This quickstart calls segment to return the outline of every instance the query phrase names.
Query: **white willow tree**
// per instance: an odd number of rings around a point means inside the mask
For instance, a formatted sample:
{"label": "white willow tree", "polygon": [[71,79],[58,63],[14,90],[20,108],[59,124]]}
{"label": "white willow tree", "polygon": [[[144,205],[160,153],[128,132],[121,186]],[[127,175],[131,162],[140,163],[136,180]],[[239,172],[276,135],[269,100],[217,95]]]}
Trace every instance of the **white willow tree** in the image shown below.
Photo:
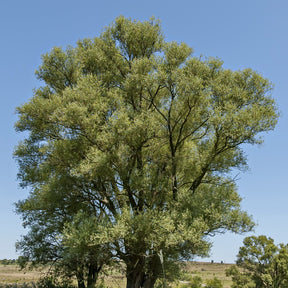
{"label": "white willow tree", "polygon": [[[19,162],[19,178],[22,185],[31,188],[29,198],[17,204],[17,208],[31,232],[18,243],[19,250],[36,262],[58,258],[63,261],[65,255],[81,255],[85,265],[94,267],[93,281],[87,286],[94,286],[99,268],[111,258],[122,260],[126,265],[127,288],[153,287],[157,278],[163,277],[163,267],[168,268],[175,260],[191,258],[196,255],[206,255],[210,247],[209,237],[228,230],[238,233],[249,231],[254,227],[251,218],[241,208],[235,182],[231,175],[231,170],[246,168],[246,161],[241,144],[261,144],[259,133],[274,129],[278,116],[274,101],[270,96],[271,83],[252,70],[234,71],[223,69],[220,59],[203,60],[192,56],[192,49],[183,43],[165,42],[159,22],[154,20],[140,22],[120,17],[97,38],[80,40],[75,47],[55,48],[43,57],[43,62],[36,74],[44,83],[29,101],[17,109],[19,117],[15,130],[29,132],[27,138],[16,147],[15,156]],[[78,266],[73,270],[83,288],[85,275],[77,275]],[[42,252],[44,246],[55,254]],[[89,254],[90,246],[94,256],[92,263]],[[80,229],[85,236],[78,242]],[[159,255],[163,257],[162,264]]]}

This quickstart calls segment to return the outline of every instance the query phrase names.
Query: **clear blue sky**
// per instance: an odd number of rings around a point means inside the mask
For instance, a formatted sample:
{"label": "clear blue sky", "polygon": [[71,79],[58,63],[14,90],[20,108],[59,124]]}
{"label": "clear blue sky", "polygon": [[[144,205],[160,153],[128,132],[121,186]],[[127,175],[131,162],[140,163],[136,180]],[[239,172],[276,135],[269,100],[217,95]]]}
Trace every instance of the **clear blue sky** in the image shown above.
{"label": "clear blue sky", "polygon": [[[127,0],[107,0],[103,1],[81,0],[52,0],[48,1],[34,0],[11,0],[0,2],[0,54],[1,132],[0,151],[1,155],[0,174],[0,259],[18,257],[15,251],[15,242],[24,233],[19,216],[14,213],[13,203],[26,197],[28,193],[19,188],[16,177],[18,168],[12,157],[14,146],[25,136],[15,133],[13,126],[16,120],[15,107],[22,104],[32,97],[33,88],[39,85],[34,73],[41,63],[41,55],[50,51],[52,47],[74,45],[78,39],[96,36],[119,15],[145,21],[153,15],[162,21],[162,27],[167,41],[183,41],[195,49],[195,55],[214,56],[222,58],[225,67],[235,70],[250,67],[271,80],[275,85],[273,95],[277,102],[282,115],[276,129],[265,136],[265,143],[260,147],[250,147],[245,150],[248,156],[250,171],[239,175],[239,192],[243,198],[243,209],[251,213],[258,224],[254,234],[264,234],[275,239],[276,243],[288,243],[288,195],[287,191],[288,137],[287,99],[288,85],[288,0],[244,0],[240,1],[222,0],[180,0],[176,1],[162,0],[131,1]],[[233,262],[245,236],[226,234],[212,239],[214,243],[211,257],[205,260]]]}

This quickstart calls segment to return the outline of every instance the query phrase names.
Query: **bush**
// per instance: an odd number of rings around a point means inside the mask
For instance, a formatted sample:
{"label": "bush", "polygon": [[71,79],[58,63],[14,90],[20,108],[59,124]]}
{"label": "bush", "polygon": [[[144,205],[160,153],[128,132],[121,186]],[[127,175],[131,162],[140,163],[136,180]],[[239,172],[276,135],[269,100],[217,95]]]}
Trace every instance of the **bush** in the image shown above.
{"label": "bush", "polygon": [[211,288],[223,288],[223,285],[221,281],[215,277],[214,278],[206,281],[206,287]]}
{"label": "bush", "polygon": [[57,278],[50,277],[46,277],[41,279],[37,282],[37,288],[75,288],[75,286],[68,282],[61,282],[56,279]]}
{"label": "bush", "polygon": [[[189,279],[187,276],[185,280],[181,280],[183,281],[179,283],[178,284],[175,288],[201,288],[202,286],[202,278],[199,276],[191,277],[190,275]],[[186,283],[183,282],[188,282]]]}
{"label": "bush", "polygon": [[[47,277],[40,280],[36,283],[32,282],[31,283],[15,284],[0,284],[0,288],[74,288],[76,287],[66,283],[60,283],[51,278],[49,278]],[[99,287],[102,288],[102,286]]]}
{"label": "bush", "polygon": [[25,283],[21,284],[0,284],[0,288],[38,288],[34,282],[32,282],[29,284]]}
{"label": "bush", "polygon": [[189,288],[198,288],[202,287],[202,278],[199,276],[194,276],[196,277],[192,277],[191,282],[189,285]]}

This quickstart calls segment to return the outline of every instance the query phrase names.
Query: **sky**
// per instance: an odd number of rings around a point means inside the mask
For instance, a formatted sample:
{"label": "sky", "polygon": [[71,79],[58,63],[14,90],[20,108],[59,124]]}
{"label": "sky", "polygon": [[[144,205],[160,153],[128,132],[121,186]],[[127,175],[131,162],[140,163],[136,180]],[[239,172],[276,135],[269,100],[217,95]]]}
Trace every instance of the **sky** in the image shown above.
{"label": "sky", "polygon": [[20,188],[17,179],[18,166],[12,155],[16,145],[25,136],[15,132],[14,125],[17,120],[15,108],[29,100],[33,95],[33,89],[41,84],[35,77],[35,71],[41,64],[41,55],[50,51],[56,45],[64,48],[68,45],[75,45],[79,39],[96,37],[119,15],[142,21],[154,16],[161,20],[163,32],[167,41],[184,42],[193,48],[196,56],[200,55],[218,57],[224,61],[224,68],[235,70],[252,68],[274,83],[273,97],[277,103],[281,116],[275,130],[264,135],[264,143],[259,147],[243,147],[248,159],[249,171],[238,175],[238,191],[243,199],[242,208],[252,215],[257,225],[253,234],[237,235],[229,233],[212,238],[213,246],[210,256],[202,260],[229,263],[234,262],[244,237],[252,235],[265,235],[273,238],[276,243],[288,243],[288,195],[287,191],[288,139],[288,100],[287,96],[288,86],[288,0],[243,0],[239,1],[227,0],[179,0],[175,1],[165,0],[148,0],[144,1],[114,0],[97,1],[87,0],[52,0],[48,1],[36,0],[5,0],[0,2],[0,95],[1,99],[0,112],[0,154],[0,259],[13,259],[19,256],[15,250],[15,242],[26,233],[22,226],[20,216],[15,214],[14,203],[28,196],[28,191]]}

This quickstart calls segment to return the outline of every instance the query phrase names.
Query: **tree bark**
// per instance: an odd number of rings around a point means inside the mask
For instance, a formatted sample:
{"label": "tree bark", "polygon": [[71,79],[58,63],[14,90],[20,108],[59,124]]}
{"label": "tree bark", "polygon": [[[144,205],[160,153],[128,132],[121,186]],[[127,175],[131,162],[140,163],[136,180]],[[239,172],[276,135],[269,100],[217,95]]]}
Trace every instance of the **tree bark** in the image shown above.
{"label": "tree bark", "polygon": [[127,271],[127,275],[126,277],[127,281],[126,288],[140,288],[142,287],[142,283],[144,279],[144,273],[140,267],[136,268],[131,271]]}
{"label": "tree bark", "polygon": [[99,271],[101,270],[101,267],[95,266],[91,264],[90,266],[89,264],[89,267],[87,279],[87,288],[94,288],[96,284],[96,282],[98,278]]}
{"label": "tree bark", "polygon": [[128,276],[127,277],[127,283],[126,288],[154,288],[154,284],[155,286],[156,279],[148,277],[147,278],[144,272],[137,273],[137,271],[134,272],[134,273]]}
{"label": "tree bark", "polygon": [[154,288],[154,284],[155,286],[156,279],[150,278],[146,278],[148,279],[145,279],[141,287],[146,288]]}
{"label": "tree bark", "polygon": [[81,271],[78,271],[76,276],[78,285],[78,288],[86,288],[85,286],[84,275],[83,270],[79,270]]}
{"label": "tree bark", "polygon": [[149,258],[144,256],[139,258],[139,257],[130,258],[126,263],[126,277],[127,281],[126,288],[154,288],[155,283],[159,275],[160,268],[159,265],[161,265],[159,258],[157,254],[156,254],[152,256],[151,254]]}
{"label": "tree bark", "polygon": [[127,259],[126,264],[126,277],[127,281],[126,288],[139,288],[143,287],[142,284],[144,280],[145,272],[144,273],[145,265],[145,258],[143,257],[137,257],[133,256],[129,259]]}

